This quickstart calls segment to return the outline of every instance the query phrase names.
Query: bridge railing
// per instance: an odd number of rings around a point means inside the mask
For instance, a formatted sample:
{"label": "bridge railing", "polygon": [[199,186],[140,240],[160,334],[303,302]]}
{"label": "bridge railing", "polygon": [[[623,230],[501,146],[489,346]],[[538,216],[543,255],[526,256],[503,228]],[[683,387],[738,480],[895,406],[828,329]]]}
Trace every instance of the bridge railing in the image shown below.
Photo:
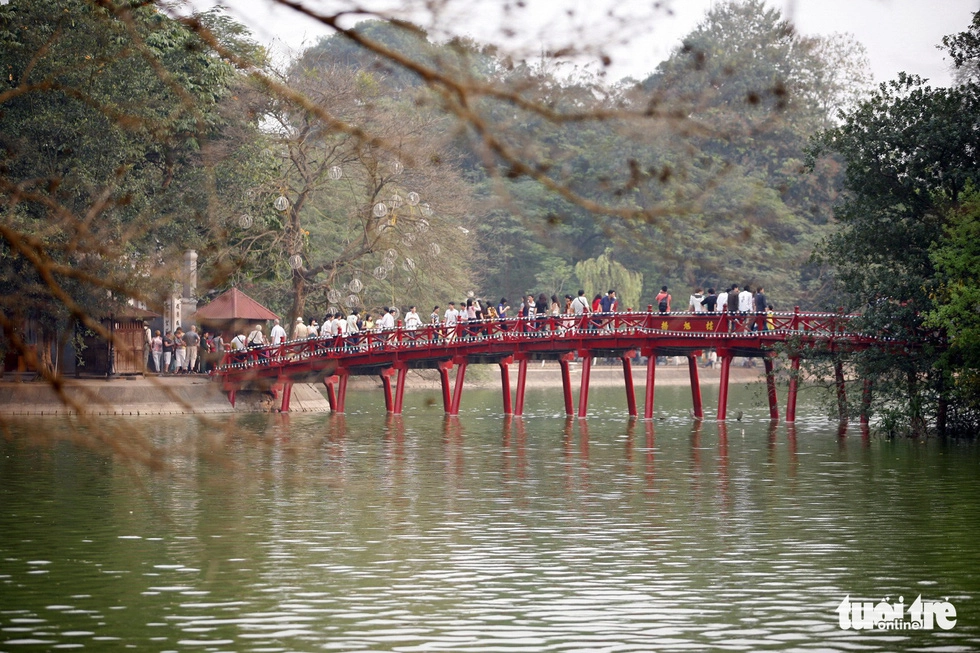
{"label": "bridge railing", "polygon": [[797,310],[791,313],[755,314],[660,312],[603,313],[480,320],[453,325],[431,324],[412,329],[401,326],[386,330],[375,329],[342,336],[323,336],[289,341],[280,344],[227,352],[215,373],[219,374],[256,367],[293,365],[298,361],[328,357],[338,358],[362,352],[410,350],[420,347],[433,348],[483,341],[524,342],[550,338],[575,337],[581,338],[629,335],[673,334],[730,337],[734,334],[755,335],[768,332],[772,335],[796,332],[825,337],[831,337],[844,333],[851,316],[835,313],[802,313]]}

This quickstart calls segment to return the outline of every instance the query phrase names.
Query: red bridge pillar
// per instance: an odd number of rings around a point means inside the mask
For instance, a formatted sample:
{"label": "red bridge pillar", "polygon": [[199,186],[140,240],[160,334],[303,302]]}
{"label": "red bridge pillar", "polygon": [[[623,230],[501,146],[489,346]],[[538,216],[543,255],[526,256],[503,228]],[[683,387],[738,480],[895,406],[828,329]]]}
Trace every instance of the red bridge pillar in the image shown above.
{"label": "red bridge pillar", "polygon": [[467,360],[464,358],[454,360],[458,365],[450,412],[450,416],[458,416],[467,365]]}
{"label": "red bridge pillar", "polygon": [[789,383],[789,388],[787,401],[786,420],[789,423],[795,423],[795,419],[798,388],[798,378],[800,366],[800,360],[798,356],[794,356],[791,360],[791,373]]}
{"label": "red bridge pillar", "polygon": [[283,381],[282,390],[282,397],[280,411],[282,413],[288,413],[290,408],[291,391],[293,384],[289,379]]}
{"label": "red bridge pillar", "polygon": [[766,356],[764,360],[770,416],[770,420],[778,421],[779,415],[773,360],[772,356]]}
{"label": "red bridge pillar", "polygon": [[644,420],[651,420],[653,416],[654,408],[655,378],[656,354],[656,348],[641,349],[641,353],[647,357],[646,381],[645,394],[645,403]]}
{"label": "red bridge pillar", "polygon": [[[392,391],[391,377],[401,370],[401,366],[397,365],[382,370],[380,375],[382,382],[386,408],[386,412],[396,414],[400,414],[400,410],[396,412],[396,402],[393,398]],[[401,373],[398,377],[401,378]],[[400,404],[397,408],[400,409]]]}
{"label": "red bridge pillar", "polygon": [[692,392],[693,408],[694,417],[698,420],[704,420],[703,407],[701,391],[699,381],[699,377],[697,359],[696,354],[688,354],[689,374]]}
{"label": "red bridge pillar", "polygon": [[405,384],[407,373],[407,365],[403,363],[396,363],[394,367],[398,373],[396,383],[393,411],[394,415],[401,415],[402,413]]}
{"label": "red bridge pillar", "polygon": [[[345,405],[347,385],[349,378],[349,371],[343,368],[337,368],[336,374],[325,377],[323,381],[327,391],[327,398],[332,412],[339,413],[345,413]],[[284,395],[284,402],[286,400]]]}
{"label": "red bridge pillar", "polygon": [[558,361],[560,366],[562,382],[565,413],[570,416],[575,414],[574,413],[569,366],[576,356],[573,352],[568,352],[560,356]]}
{"label": "red bridge pillar", "polygon": [[452,361],[439,361],[438,366],[445,415],[449,415],[451,411],[451,399],[449,373],[452,369],[454,365]]}
{"label": "red bridge pillar", "polygon": [[513,361],[513,356],[509,356],[498,361],[501,374],[501,383],[503,406],[503,411],[504,415],[513,415],[510,385],[509,370],[509,366]]}
{"label": "red bridge pillar", "polygon": [[589,350],[583,350],[578,353],[583,361],[581,384],[579,396],[578,418],[586,418],[587,411],[589,388],[592,358]]}
{"label": "red bridge pillar", "polygon": [[620,357],[622,362],[628,408],[628,413],[630,417],[634,418],[638,416],[633,380],[631,362],[631,358],[635,355],[634,351],[624,352],[624,355]]}
{"label": "red bridge pillar", "polygon": [[528,361],[526,355],[522,354],[514,357],[519,360],[518,379],[516,391],[514,416],[523,416],[526,385],[527,371]]}
{"label": "red bridge pillar", "polygon": [[718,353],[722,363],[720,379],[719,398],[717,413],[717,420],[724,421],[727,417],[727,405],[729,384],[730,370],[733,357],[729,351],[725,350],[719,350]]}

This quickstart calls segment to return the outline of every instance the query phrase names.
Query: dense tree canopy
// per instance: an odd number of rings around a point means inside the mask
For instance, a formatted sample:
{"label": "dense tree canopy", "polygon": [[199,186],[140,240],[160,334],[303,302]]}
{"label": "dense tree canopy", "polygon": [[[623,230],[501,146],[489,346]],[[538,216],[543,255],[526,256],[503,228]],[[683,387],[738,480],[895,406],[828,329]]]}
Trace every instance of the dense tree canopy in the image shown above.
{"label": "dense tree canopy", "polygon": [[[921,432],[932,422],[944,431],[954,419],[958,428],[973,429],[979,414],[957,399],[951,388],[971,375],[960,374],[970,357],[969,321],[963,333],[955,323],[966,297],[957,289],[970,280],[961,273],[969,265],[971,250],[964,247],[975,205],[972,192],[980,171],[977,154],[980,149],[980,88],[973,81],[950,88],[934,88],[915,76],[902,74],[897,80],[884,84],[846,117],[840,126],[821,135],[814,153],[833,152],[844,160],[846,197],[835,213],[839,226],[827,241],[821,255],[835,266],[842,303],[849,309],[862,311],[864,329],[919,345],[898,356],[869,352],[857,358],[864,378],[874,379],[885,407],[895,408],[897,396],[901,415],[911,414],[914,429]],[[950,335],[957,341],[958,360],[943,352]],[[930,330],[922,322],[930,314]]]}
{"label": "dense tree canopy", "polygon": [[[135,8],[81,1],[20,0],[0,7],[0,58],[4,68],[0,88],[0,271],[4,286],[3,326],[9,334],[27,316],[51,333],[67,316],[79,321],[106,311],[112,304],[105,297],[151,299],[155,288],[172,282],[171,267],[185,247],[209,248],[222,195],[235,185],[224,182],[237,176],[246,146],[232,128],[242,121],[225,110],[238,79],[234,68],[209,52],[197,35],[149,6]],[[225,19],[213,14],[200,17],[216,33],[234,33]],[[241,37],[233,45],[242,54],[256,54]]]}

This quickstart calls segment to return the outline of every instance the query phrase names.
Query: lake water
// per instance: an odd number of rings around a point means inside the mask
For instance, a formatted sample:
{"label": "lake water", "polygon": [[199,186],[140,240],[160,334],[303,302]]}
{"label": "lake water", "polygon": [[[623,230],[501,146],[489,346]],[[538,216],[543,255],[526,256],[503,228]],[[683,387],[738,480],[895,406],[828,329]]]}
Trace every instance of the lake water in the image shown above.
{"label": "lake water", "polygon": [[[191,417],[103,419],[87,426],[57,418],[8,423],[0,443],[0,651],[81,650],[198,651],[977,651],[980,646],[980,453],[975,442],[895,441],[864,437],[855,425],[844,435],[802,396],[797,426],[771,425],[761,388],[734,388],[729,412],[743,411],[742,421],[693,423],[689,389],[657,387],[657,419],[649,423],[626,420],[622,389],[592,389],[588,420],[565,420],[559,390],[529,390],[524,419],[500,418],[498,392],[466,391],[459,420],[444,419],[436,392],[408,393],[403,418],[386,417],[380,392],[350,393],[347,415],[245,415],[207,425]],[[950,628],[842,629],[838,610],[844,600],[904,605],[901,624],[911,625],[908,609],[919,596],[931,611],[952,605],[956,621]],[[715,390],[706,388],[706,412],[712,414]]]}

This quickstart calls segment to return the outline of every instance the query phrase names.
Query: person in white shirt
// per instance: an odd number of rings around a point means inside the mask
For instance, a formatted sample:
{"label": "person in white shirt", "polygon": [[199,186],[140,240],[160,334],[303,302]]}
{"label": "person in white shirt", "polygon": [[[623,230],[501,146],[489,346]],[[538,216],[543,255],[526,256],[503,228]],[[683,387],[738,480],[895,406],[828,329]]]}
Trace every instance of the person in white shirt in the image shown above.
{"label": "person in white shirt", "polygon": [[456,332],[456,327],[458,320],[458,313],[456,309],[455,302],[450,301],[444,315],[445,333],[447,340],[451,340],[455,338]]}
{"label": "person in white shirt", "polygon": [[380,329],[384,330],[393,329],[395,326],[395,320],[394,315],[396,308],[391,308],[387,309],[382,317],[379,321],[378,325]]}
{"label": "person in white shirt", "polygon": [[247,338],[247,347],[259,347],[266,344],[261,324],[257,324]]}
{"label": "person in white shirt", "polygon": [[704,296],[701,288],[696,288],[695,293],[690,296],[689,305],[689,311],[696,313],[702,313],[707,311],[703,304]]}
{"label": "person in white shirt", "polygon": [[309,324],[307,336],[309,338],[315,338],[319,336],[319,327],[318,323],[314,320],[312,320],[310,326]]}
{"label": "person in white shirt", "polygon": [[356,311],[352,311],[347,319],[348,326],[346,331],[350,334],[355,334],[359,332],[358,322],[359,320],[359,315]]}
{"label": "person in white shirt", "polygon": [[404,325],[406,329],[417,329],[422,325],[422,321],[416,309],[416,306],[412,305],[405,316]]}
{"label": "person in white shirt", "polygon": [[754,296],[747,284],[738,295],[738,310],[742,318],[739,330],[747,330],[749,320],[748,316],[754,309]]}
{"label": "person in white shirt", "polygon": [[739,313],[746,314],[753,312],[754,308],[754,296],[747,284],[744,289],[738,294],[738,303]]}
{"label": "person in white shirt", "polygon": [[280,322],[277,318],[274,322],[274,325],[270,333],[271,344],[276,345],[285,342],[286,338],[286,334],[285,329],[281,326]]}
{"label": "person in white shirt", "polygon": [[729,294],[727,289],[723,289],[723,290],[717,294],[716,311],[720,313],[727,311],[728,301]]}

